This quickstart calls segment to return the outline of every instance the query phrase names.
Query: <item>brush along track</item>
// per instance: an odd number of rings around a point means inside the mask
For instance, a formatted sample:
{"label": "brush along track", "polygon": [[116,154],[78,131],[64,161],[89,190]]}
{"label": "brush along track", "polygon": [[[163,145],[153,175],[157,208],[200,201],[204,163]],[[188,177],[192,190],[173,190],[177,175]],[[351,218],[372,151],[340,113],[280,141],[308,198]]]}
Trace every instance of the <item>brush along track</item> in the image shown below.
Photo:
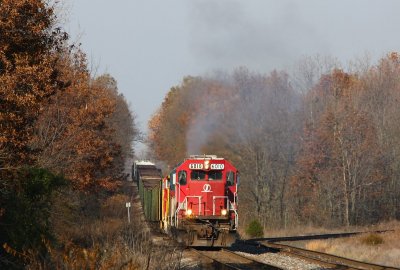
{"label": "brush along track", "polygon": [[283,269],[275,266],[266,264],[249,258],[227,250],[225,249],[221,249],[217,251],[210,251],[191,249],[196,253],[203,257],[207,258],[211,264],[213,268],[211,269],[233,269],[237,270],[239,269],[244,270],[242,269],[249,270],[255,269],[262,270],[283,270]]}
{"label": "brush along track", "polygon": [[379,230],[375,231],[353,232],[344,233],[322,234],[311,235],[295,236],[283,237],[261,238],[255,238],[247,240],[245,241],[248,242],[252,242],[250,241],[258,242],[262,241],[275,242],[282,242],[297,241],[318,240],[322,240],[340,238],[350,237],[361,234],[374,233],[378,233],[376,234],[395,231],[393,230]]}
{"label": "brush along track", "polygon": [[261,247],[270,249],[281,254],[285,254],[289,256],[293,256],[298,257],[304,260],[315,263],[328,268],[337,269],[345,269],[378,270],[400,270],[400,268],[391,267],[374,264],[367,263],[349,259],[337,256],[319,252],[304,249],[282,244],[267,242],[258,242]]}

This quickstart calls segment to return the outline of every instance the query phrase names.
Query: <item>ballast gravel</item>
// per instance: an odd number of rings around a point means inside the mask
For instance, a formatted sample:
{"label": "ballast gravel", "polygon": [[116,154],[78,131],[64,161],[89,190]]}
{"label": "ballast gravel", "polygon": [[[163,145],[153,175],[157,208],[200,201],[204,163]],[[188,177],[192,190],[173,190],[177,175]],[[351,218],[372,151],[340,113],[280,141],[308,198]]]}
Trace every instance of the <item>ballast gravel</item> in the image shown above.
{"label": "ballast gravel", "polygon": [[315,264],[307,262],[304,260],[298,258],[292,257],[286,255],[274,253],[253,254],[242,252],[236,252],[236,253],[250,258],[255,260],[269,264],[288,270],[319,270],[332,269],[330,268],[325,268]]}

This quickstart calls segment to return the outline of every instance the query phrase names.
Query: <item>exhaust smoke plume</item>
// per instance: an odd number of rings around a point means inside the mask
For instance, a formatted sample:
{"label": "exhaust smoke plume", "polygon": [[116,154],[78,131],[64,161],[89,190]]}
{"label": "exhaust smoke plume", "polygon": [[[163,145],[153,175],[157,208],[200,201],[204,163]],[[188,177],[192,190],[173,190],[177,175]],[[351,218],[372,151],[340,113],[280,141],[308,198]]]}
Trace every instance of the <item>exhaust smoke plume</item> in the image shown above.
{"label": "exhaust smoke plume", "polygon": [[313,54],[317,52],[328,52],[329,44],[322,39],[315,26],[305,20],[299,10],[301,10],[295,1],[249,1],[221,0],[217,1],[211,0],[191,1],[190,29],[191,37],[190,49],[192,49],[195,61],[208,69],[226,69],[231,70],[240,66],[245,66],[253,70],[268,72],[276,68],[280,69],[292,63],[302,55]]}
{"label": "exhaust smoke plume", "polygon": [[215,154],[213,153],[203,153],[202,150],[211,144],[213,149],[220,148],[213,140],[218,137],[223,138],[224,147],[235,149],[240,144],[248,142],[261,141],[272,134],[278,133],[291,128],[287,117],[296,111],[300,104],[300,95],[291,88],[286,73],[274,72],[267,75],[249,72],[246,68],[239,68],[231,74],[217,75],[204,79],[202,87],[190,89],[199,96],[198,102],[201,104],[197,109],[188,127],[186,144],[187,154]]}
{"label": "exhaust smoke plume", "polygon": [[198,105],[188,129],[186,141],[187,155],[198,154],[210,154],[208,153],[203,153],[202,148],[208,143],[211,136],[217,132],[219,132],[221,127],[221,122],[224,117],[224,107],[230,103],[231,96],[223,94],[227,88],[223,80],[218,80],[214,75],[214,78],[205,78],[199,83],[194,85],[191,90],[196,98]]}
{"label": "exhaust smoke plume", "polygon": [[[255,75],[248,74],[247,68],[268,73],[272,70],[293,63],[294,59],[299,56],[299,48],[303,48],[302,54],[312,53],[323,47],[326,51],[328,47],[313,26],[304,20],[298,10],[297,4],[293,1],[267,1],[257,4],[232,0],[198,0],[189,2],[190,14],[191,42],[190,47],[193,53],[195,62],[206,70],[224,70],[221,72],[212,74],[208,79],[216,81],[224,88],[229,89],[225,95],[216,95],[208,98],[206,103],[203,99],[198,99],[202,106],[199,112],[190,124],[187,135],[187,154],[203,154],[201,149],[209,143],[212,136],[222,131],[221,126],[228,125],[227,121],[235,121],[235,131],[242,134],[236,134],[235,139],[246,136],[251,124],[247,119],[260,119],[260,112],[265,111],[261,106],[266,106],[260,98],[268,92],[263,85],[264,75]],[[239,67],[247,67],[243,69],[239,69],[236,75],[223,73]],[[242,105],[239,99],[245,99],[251,103]],[[224,116],[222,110],[230,110],[230,115]],[[203,89],[196,89],[196,93],[208,93]],[[237,104],[240,106],[235,109],[233,104]],[[217,104],[210,107],[210,103]],[[260,6],[266,9],[258,9]]]}

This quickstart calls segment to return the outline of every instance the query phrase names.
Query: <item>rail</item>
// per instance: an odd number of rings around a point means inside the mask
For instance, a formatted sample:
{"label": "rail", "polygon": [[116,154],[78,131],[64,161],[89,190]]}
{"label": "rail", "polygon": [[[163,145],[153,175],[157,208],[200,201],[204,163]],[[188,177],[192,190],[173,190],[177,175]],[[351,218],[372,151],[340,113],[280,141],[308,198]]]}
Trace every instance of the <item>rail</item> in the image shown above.
{"label": "rail", "polygon": [[202,256],[209,259],[212,263],[213,269],[230,269],[239,270],[245,269],[247,270],[252,269],[279,270],[283,270],[282,268],[272,265],[255,260],[238,254],[225,249],[222,249],[218,251],[203,251],[192,249],[193,251]]}
{"label": "rail", "polygon": [[259,247],[266,248],[274,252],[278,252],[289,256],[293,256],[301,258],[305,260],[336,269],[343,269],[376,270],[400,270],[400,268],[380,265],[358,261],[351,259],[325,253],[303,249],[288,245],[277,243],[275,242],[263,241],[261,242],[246,242],[246,244],[252,243],[252,245],[257,243]]}
{"label": "rail", "polygon": [[374,231],[364,231],[350,232],[340,233],[318,234],[307,235],[293,236],[276,237],[258,238],[254,238],[246,240],[244,241],[247,242],[267,241],[270,242],[287,242],[311,240],[317,240],[330,239],[341,238],[350,237],[361,234],[372,233],[379,233],[392,232],[395,230],[378,230]]}

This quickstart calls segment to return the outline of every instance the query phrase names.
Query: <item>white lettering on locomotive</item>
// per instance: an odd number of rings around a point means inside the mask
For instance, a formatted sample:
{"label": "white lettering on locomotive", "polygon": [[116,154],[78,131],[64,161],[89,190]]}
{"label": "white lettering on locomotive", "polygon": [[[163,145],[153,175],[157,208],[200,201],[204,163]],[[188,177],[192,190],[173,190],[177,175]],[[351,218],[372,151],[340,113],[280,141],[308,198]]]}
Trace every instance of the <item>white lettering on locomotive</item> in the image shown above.
{"label": "white lettering on locomotive", "polygon": [[211,169],[214,170],[223,170],[224,168],[224,164],[211,164]]}
{"label": "white lettering on locomotive", "polygon": [[205,184],[203,187],[203,191],[201,192],[211,192],[211,185],[209,184]]}
{"label": "white lettering on locomotive", "polygon": [[203,164],[199,163],[193,163],[189,164],[189,169],[195,170],[199,170],[203,169]]}

